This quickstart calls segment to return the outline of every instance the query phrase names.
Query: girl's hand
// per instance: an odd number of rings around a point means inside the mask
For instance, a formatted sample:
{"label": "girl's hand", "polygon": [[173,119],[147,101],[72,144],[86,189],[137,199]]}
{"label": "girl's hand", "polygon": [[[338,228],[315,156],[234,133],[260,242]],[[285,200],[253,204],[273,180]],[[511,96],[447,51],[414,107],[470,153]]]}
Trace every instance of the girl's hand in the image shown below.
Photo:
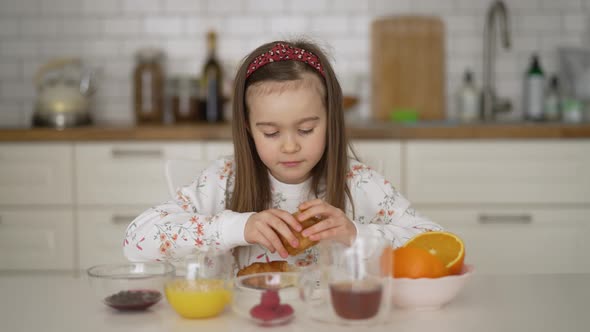
{"label": "girl's hand", "polygon": [[247,220],[244,232],[245,240],[251,244],[257,243],[265,247],[273,253],[277,250],[282,258],[287,258],[288,254],[277,234],[279,233],[290,242],[295,249],[299,244],[288,225],[297,231],[301,231],[301,225],[292,214],[280,209],[270,209],[251,215]]}
{"label": "girl's hand", "polygon": [[299,222],[315,216],[321,216],[323,220],[303,231],[302,235],[313,241],[317,241],[325,239],[332,239],[348,245],[356,238],[357,233],[355,225],[348,218],[343,211],[331,205],[320,199],[316,199],[300,204],[299,208],[302,212],[298,216]]}

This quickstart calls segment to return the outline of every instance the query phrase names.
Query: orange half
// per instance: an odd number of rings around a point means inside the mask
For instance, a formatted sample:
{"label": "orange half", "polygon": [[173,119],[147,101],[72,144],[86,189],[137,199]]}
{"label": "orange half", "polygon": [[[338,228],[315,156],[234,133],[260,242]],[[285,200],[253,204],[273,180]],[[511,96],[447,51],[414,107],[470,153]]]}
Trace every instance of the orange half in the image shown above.
{"label": "orange half", "polygon": [[446,267],[451,274],[460,274],[462,270],[465,256],[465,250],[463,241],[455,234],[447,232],[437,231],[439,232],[427,232],[418,234],[409,240],[404,245],[404,247],[408,247],[424,249],[439,259]]}

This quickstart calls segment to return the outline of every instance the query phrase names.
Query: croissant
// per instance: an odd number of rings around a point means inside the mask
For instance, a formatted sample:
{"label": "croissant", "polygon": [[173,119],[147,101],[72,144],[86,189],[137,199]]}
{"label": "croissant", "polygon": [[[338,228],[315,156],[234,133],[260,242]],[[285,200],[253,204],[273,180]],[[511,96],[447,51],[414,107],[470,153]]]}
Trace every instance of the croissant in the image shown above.
{"label": "croissant", "polygon": [[[237,274],[238,277],[246,275],[270,272],[289,272],[294,271],[294,268],[285,261],[273,261],[265,263],[259,262],[253,263],[239,270]],[[269,285],[267,281],[268,278],[264,276],[252,276],[243,281],[244,285],[251,287],[260,289],[279,288],[293,286],[292,281],[287,278],[281,281],[281,285]]]}
{"label": "croissant", "polygon": [[[299,246],[296,248],[292,247],[287,239],[280,234],[278,235],[283,245],[287,251],[289,255],[294,256],[299,254],[303,252],[307,249],[317,244],[319,241],[312,241],[308,238],[301,235],[301,233],[303,230],[308,228],[322,220],[316,217],[312,217],[301,222],[302,229],[300,233],[291,228],[291,230],[299,242]],[[296,219],[299,214],[299,210],[293,214]]]}
{"label": "croissant", "polygon": [[287,261],[272,261],[267,263],[259,262],[253,263],[243,268],[238,271],[237,276],[249,275],[251,274],[269,272],[286,272],[290,271],[290,267]]}

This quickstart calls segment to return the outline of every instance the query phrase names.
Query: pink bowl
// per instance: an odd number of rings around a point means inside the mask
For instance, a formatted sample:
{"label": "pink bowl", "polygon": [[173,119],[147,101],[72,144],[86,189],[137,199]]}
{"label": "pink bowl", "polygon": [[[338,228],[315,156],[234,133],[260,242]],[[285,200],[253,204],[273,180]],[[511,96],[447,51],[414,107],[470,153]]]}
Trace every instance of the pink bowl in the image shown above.
{"label": "pink bowl", "polygon": [[421,278],[417,279],[403,278],[395,278],[393,282],[393,304],[398,307],[407,309],[422,310],[435,310],[440,308],[454,299],[459,293],[474,272],[473,266],[465,264],[461,274],[438,278]]}

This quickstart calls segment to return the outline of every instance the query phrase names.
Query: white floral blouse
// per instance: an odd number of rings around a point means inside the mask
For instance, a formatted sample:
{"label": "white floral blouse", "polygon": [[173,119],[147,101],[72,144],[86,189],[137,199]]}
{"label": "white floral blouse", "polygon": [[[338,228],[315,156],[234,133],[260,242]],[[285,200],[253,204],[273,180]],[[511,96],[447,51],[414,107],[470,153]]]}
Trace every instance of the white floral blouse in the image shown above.
{"label": "white floral blouse", "polygon": [[[254,213],[238,213],[226,209],[226,202],[231,196],[233,189],[234,172],[233,157],[224,157],[213,162],[192,184],[178,189],[174,200],[151,208],[139,215],[127,228],[124,241],[124,252],[127,258],[132,261],[165,260],[176,260],[196,250],[237,250],[237,268],[241,268],[255,262],[283,260],[277,253],[272,253],[260,245],[251,245],[244,240],[244,228],[249,217]],[[433,230],[442,230],[441,226],[421,216],[411,207],[409,202],[382,176],[363,164],[355,160],[351,160],[347,178],[355,209],[355,219],[352,218],[352,209],[348,203],[346,214],[356,225],[358,234],[369,234],[381,236],[390,241],[394,247],[398,247],[417,233]],[[281,183],[269,173],[272,193],[272,207],[294,213],[300,203],[315,198],[311,190],[311,179],[303,183],[294,185]],[[286,258],[289,263],[298,266],[305,266],[317,261],[318,252],[315,246],[300,255]]]}

